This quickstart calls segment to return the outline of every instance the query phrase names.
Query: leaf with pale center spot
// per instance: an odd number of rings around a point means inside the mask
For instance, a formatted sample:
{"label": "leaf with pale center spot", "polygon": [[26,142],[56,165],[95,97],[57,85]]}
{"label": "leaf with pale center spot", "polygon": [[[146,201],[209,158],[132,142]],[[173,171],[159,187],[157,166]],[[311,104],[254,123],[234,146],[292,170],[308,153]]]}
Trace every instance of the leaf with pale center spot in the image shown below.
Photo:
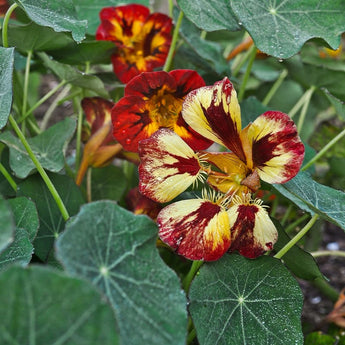
{"label": "leaf with pale center spot", "polygon": [[12,267],[0,274],[0,313],[1,317],[0,330],[0,345],[9,345],[32,344],[39,345],[115,345],[119,344],[116,332],[116,322],[111,308],[89,282],[66,276],[64,273],[38,266],[33,266],[28,268]]}
{"label": "leaf with pale center spot", "polygon": [[97,201],[83,206],[78,214],[67,223],[65,232],[60,236],[57,242],[57,257],[69,273],[82,277],[90,281],[106,294],[116,313],[119,326],[121,343],[128,345],[148,344],[153,345],[180,345],[185,344],[187,324],[186,299],[176,275],[171,269],[166,266],[160,257],[156,248],[156,242],[158,230],[156,224],[146,216],[135,215],[110,201]]}
{"label": "leaf with pale center spot", "polygon": [[200,345],[228,345],[249,344],[262,345],[266,344],[275,345],[303,345],[303,337],[300,320],[303,301],[303,297],[298,284],[285,267],[280,261],[271,257],[261,257],[254,260],[237,255],[226,254],[219,261],[204,264],[192,283],[189,296],[190,300],[189,308],[195,327],[198,340]]}
{"label": "leaf with pale center spot", "polygon": [[[76,127],[76,120],[71,118],[66,118],[35,137],[27,139],[28,142],[36,157],[45,169],[52,172],[58,172],[62,170],[65,162],[64,155],[68,144],[72,137]],[[0,135],[0,141],[4,143],[9,147],[10,153],[10,166],[16,176],[23,179],[25,178],[37,168],[30,157],[21,141],[10,132],[6,131]]]}
{"label": "leaf with pale center spot", "polygon": [[334,50],[340,45],[340,36],[345,27],[344,4],[343,0],[310,0],[306,1],[294,0],[276,0],[273,2],[270,0],[250,0],[242,1],[230,0],[230,5],[234,13],[238,20],[249,33],[253,39],[258,49],[270,55],[280,58],[288,58],[299,52],[305,42],[313,38],[323,38]]}

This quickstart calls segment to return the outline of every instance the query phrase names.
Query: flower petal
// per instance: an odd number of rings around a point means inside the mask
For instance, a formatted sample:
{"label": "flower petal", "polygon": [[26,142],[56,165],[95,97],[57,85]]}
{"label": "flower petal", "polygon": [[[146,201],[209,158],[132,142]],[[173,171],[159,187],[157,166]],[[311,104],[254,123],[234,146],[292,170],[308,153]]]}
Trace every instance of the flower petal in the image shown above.
{"label": "flower petal", "polygon": [[229,216],[231,230],[232,242],[230,250],[233,251],[237,250],[242,255],[249,258],[254,258],[262,255],[265,251],[272,250],[273,246],[277,239],[277,231],[266,211],[259,202],[249,203],[243,202],[245,203],[236,203],[227,211]]}
{"label": "flower petal", "polygon": [[125,96],[117,102],[112,110],[112,117],[114,128],[114,135],[126,150],[137,152],[139,141],[148,138],[161,127],[169,128],[175,131],[179,135],[194,149],[204,149],[210,146],[211,142],[197,133],[185,123],[181,115],[182,104],[184,98],[191,89],[195,89],[204,84],[203,80],[195,71],[187,70],[176,70],[168,73],[163,71],[143,73],[130,81],[125,88]]}
{"label": "flower petal", "polygon": [[274,111],[268,111],[257,118],[249,127],[247,135],[252,144],[252,159],[253,165],[257,170],[261,179],[269,183],[285,183],[297,174],[302,164],[304,156],[304,146],[299,137],[294,123],[287,114]]}
{"label": "flower petal", "polygon": [[225,78],[221,81],[217,82],[212,86],[206,86],[193,91],[189,93],[184,102],[182,111],[182,115],[185,121],[197,132],[209,139],[227,147],[243,161],[245,161],[245,157],[240,139],[241,121],[240,109],[237,98],[236,92],[228,78]]}
{"label": "flower petal", "polygon": [[201,260],[210,261],[219,259],[228,249],[231,242],[229,220],[227,213],[221,206],[207,200],[197,199],[189,199],[174,203],[164,208],[159,214],[157,220],[159,227],[159,235],[162,241],[166,243],[178,252],[177,253],[191,260]]}
{"label": "flower petal", "polygon": [[197,180],[200,172],[200,165],[198,157],[190,147],[175,133],[168,129],[161,129],[148,139],[141,141],[139,145],[139,153],[141,161],[139,168],[139,176],[140,180],[139,187],[141,193],[153,200],[159,202],[168,202],[184,191]]}

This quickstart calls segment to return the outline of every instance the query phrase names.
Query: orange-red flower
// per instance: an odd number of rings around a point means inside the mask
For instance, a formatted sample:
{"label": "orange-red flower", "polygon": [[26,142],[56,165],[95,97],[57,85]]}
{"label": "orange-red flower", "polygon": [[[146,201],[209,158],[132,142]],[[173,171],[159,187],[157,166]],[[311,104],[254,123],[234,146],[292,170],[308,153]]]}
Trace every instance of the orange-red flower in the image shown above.
{"label": "orange-red flower", "polygon": [[205,85],[204,81],[200,75],[196,72],[191,70],[175,70],[168,72],[161,71],[144,73],[132,79],[125,87],[124,97],[117,102],[112,110],[112,119],[114,128],[113,135],[123,146],[126,151],[138,152],[138,142],[148,138],[160,128],[168,128],[174,131],[194,149],[205,149],[210,146],[211,141],[203,137],[192,129],[185,121],[182,117],[181,113],[183,101],[189,92]]}
{"label": "orange-red flower", "polygon": [[261,179],[269,183],[285,183],[298,173],[304,157],[304,147],[297,133],[296,127],[291,119],[284,113],[272,111],[263,114],[242,130],[240,109],[237,99],[236,92],[227,77],[211,86],[205,86],[190,92],[183,102],[182,116],[191,128],[206,138],[226,147],[231,152],[207,152],[193,149],[172,130],[165,128],[160,129],[149,138],[139,142],[139,154],[141,161],[139,168],[139,186],[141,193],[157,202],[169,202],[199,180],[203,181],[207,178],[208,185],[213,189],[213,193],[205,193],[201,199],[192,199],[175,202],[164,208],[157,217],[160,238],[182,255],[193,260],[217,260],[227,251],[236,251],[247,257],[254,258],[273,248],[277,238],[277,231],[260,200],[252,198],[251,194],[259,189]]}
{"label": "orange-red flower", "polygon": [[97,30],[96,35],[96,40],[106,40],[114,42],[117,50],[112,56],[113,69],[115,74],[121,82],[126,83],[141,72],[152,71],[156,68],[164,65],[171,43],[171,37],[172,19],[161,13],[150,13],[149,9],[142,5],[134,4],[103,8],[100,13],[101,23]]}

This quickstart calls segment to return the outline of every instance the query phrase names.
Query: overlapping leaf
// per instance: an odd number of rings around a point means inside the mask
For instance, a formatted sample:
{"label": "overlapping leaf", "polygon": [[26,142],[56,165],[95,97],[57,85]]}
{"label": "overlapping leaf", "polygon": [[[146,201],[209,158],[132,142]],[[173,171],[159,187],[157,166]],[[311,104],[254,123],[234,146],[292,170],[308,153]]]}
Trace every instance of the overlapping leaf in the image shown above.
{"label": "overlapping leaf", "polygon": [[75,41],[79,42],[84,39],[87,25],[87,20],[78,20],[72,0],[16,0],[16,2],[34,22],[42,26],[46,26],[51,28],[57,32],[71,32]]}
{"label": "overlapping leaf", "polygon": [[118,340],[114,315],[110,307],[93,287],[85,281],[69,277],[60,272],[38,266],[29,268],[11,267],[0,275],[0,314],[2,318],[0,325],[0,341],[1,345],[22,344],[51,345],[55,344],[74,345],[93,345],[97,344],[108,345],[118,345]]}
{"label": "overlapping leaf", "polygon": [[303,344],[303,335],[301,329],[300,319],[303,302],[303,296],[297,283],[281,262],[271,257],[262,257],[252,260],[236,255],[226,255],[217,262],[204,264],[192,283],[190,291],[190,312],[193,320],[200,345],[229,344],[244,344],[299,345]]}
{"label": "overlapping leaf", "polygon": [[6,48],[0,47],[0,129],[4,127],[7,123],[11,108],[12,102],[12,79],[14,59],[14,48]]}
{"label": "overlapping leaf", "polygon": [[[28,142],[32,149],[36,157],[44,168],[53,172],[58,172],[62,170],[65,162],[64,153],[68,143],[71,139],[76,127],[76,120],[71,118],[66,118],[66,119],[58,123],[35,137],[28,139]],[[10,153],[10,165],[16,176],[20,178],[25,178],[36,169],[36,168],[21,141],[10,132],[5,132],[0,135],[0,141],[4,143],[9,147]]]}
{"label": "overlapping leaf", "polygon": [[282,185],[273,185],[277,190],[296,204],[302,209],[312,214],[316,213],[325,219],[336,224],[340,227],[345,230],[345,193],[343,192],[318,183],[313,180],[308,173],[300,172],[297,176],[288,182]]}
{"label": "overlapping leaf", "polygon": [[0,222],[1,226],[0,235],[0,252],[10,244],[13,240],[15,226],[13,218],[10,207],[7,201],[5,200],[0,196]]}
{"label": "overlapping leaf", "polygon": [[180,283],[175,273],[163,263],[156,248],[157,228],[154,222],[145,216],[137,216],[122,208],[110,201],[99,201],[83,206],[78,214],[67,223],[65,231],[57,241],[57,255],[68,272],[85,278],[93,283],[106,294],[116,312],[119,326],[121,343],[128,345],[146,344],[155,345],[180,345],[185,344],[187,320],[185,295],[181,290]]}

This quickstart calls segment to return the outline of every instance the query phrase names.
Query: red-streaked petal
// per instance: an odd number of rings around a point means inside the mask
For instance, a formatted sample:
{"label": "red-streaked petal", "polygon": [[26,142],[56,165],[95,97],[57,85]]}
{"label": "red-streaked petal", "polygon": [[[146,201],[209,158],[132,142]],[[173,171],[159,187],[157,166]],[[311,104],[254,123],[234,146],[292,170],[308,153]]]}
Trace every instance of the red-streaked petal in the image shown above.
{"label": "red-streaked petal", "polygon": [[139,145],[139,153],[141,161],[139,168],[139,189],[142,194],[157,202],[167,202],[173,199],[188,188],[192,184],[196,181],[200,172],[200,164],[197,156],[191,148],[175,133],[168,129],[161,129],[148,139],[141,141]]}
{"label": "red-streaked petal", "polygon": [[191,199],[176,202],[164,208],[159,214],[157,220],[159,227],[159,235],[162,241],[166,243],[180,254],[189,259],[210,261],[219,259],[228,249],[231,242],[229,220],[226,210],[219,205],[206,200],[198,199]]}
{"label": "red-streaked petal", "polygon": [[131,4],[129,5],[103,8],[100,12],[101,23],[97,30],[96,35],[96,40],[107,40],[115,42],[119,46],[128,46],[128,38],[138,35],[144,23],[150,15],[150,12],[148,8],[142,5],[136,4]]}
{"label": "red-streaked petal", "polygon": [[261,179],[269,183],[285,183],[297,174],[302,164],[304,156],[304,146],[299,137],[294,123],[287,114],[274,111],[268,111],[257,118],[250,126],[247,134],[250,142],[252,142],[252,157],[253,165],[257,170]]}
{"label": "red-streaked petal", "polygon": [[271,250],[278,237],[277,231],[266,211],[261,205],[260,203],[239,203],[234,205],[227,211],[230,221],[232,241],[230,249],[232,251],[237,251],[242,255],[249,258],[254,258],[260,256],[265,252]]}
{"label": "red-streaked petal", "polygon": [[114,135],[119,142],[123,145],[126,150],[136,152],[138,149],[138,142],[149,137],[160,128],[164,127],[172,129],[188,143],[194,150],[204,149],[210,146],[211,142],[194,131],[190,126],[186,124],[181,115],[181,112],[183,100],[191,88],[196,88],[204,84],[203,80],[196,72],[189,70],[178,70],[168,73],[163,71],[142,73],[138,76],[133,78],[127,85],[125,89],[125,96],[116,104],[112,110],[112,118],[114,129]]}
{"label": "red-streaked petal", "polygon": [[217,82],[212,86],[208,86],[200,88],[189,93],[184,102],[182,111],[182,115],[185,121],[197,132],[207,138],[227,147],[243,161],[245,161],[245,158],[240,138],[241,122],[240,108],[238,102],[236,92],[228,78],[225,78],[221,81]]}
{"label": "red-streaked petal", "polygon": [[[86,120],[91,129],[91,135],[95,134],[97,130],[101,128],[103,125],[111,120],[111,110],[114,105],[114,103],[100,97],[89,97],[82,100],[81,104],[86,116]],[[106,143],[114,141],[111,130],[108,135],[104,141]]]}

